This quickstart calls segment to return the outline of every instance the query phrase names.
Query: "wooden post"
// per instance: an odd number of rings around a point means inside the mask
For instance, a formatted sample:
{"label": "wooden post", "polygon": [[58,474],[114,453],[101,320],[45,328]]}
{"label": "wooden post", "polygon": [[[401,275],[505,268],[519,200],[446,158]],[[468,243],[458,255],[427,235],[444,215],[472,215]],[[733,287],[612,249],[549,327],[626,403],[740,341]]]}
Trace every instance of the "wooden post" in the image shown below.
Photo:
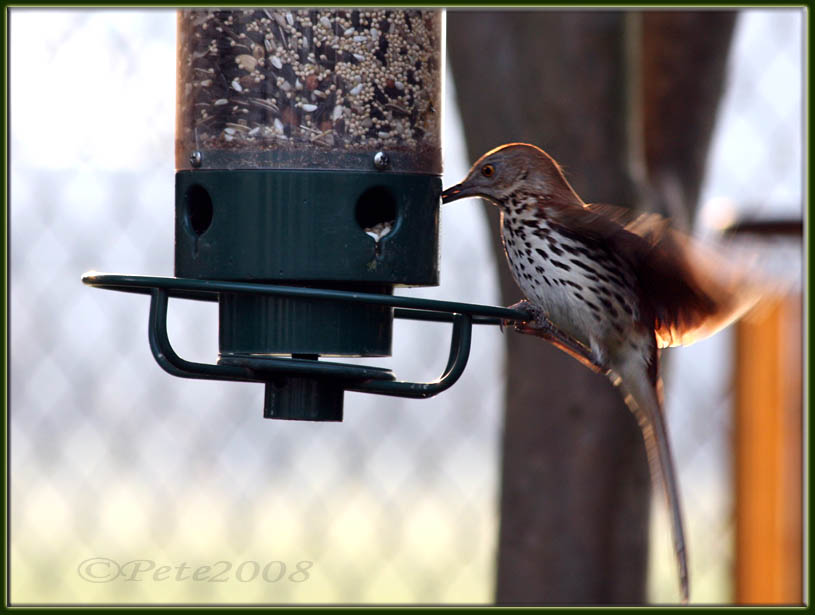
{"label": "wooden post", "polygon": [[[620,11],[546,11],[448,11],[448,48],[471,160],[502,143],[517,141],[538,144],[562,163],[576,191],[589,201],[635,206],[649,194],[654,207],[667,212],[672,204],[682,209],[683,218],[691,220],[724,75],[726,57],[736,11],[672,11],[630,15]],[[544,342],[507,332],[506,397],[496,595],[498,604],[635,604],[644,602],[651,486],[642,434],[619,394],[608,381]],[[498,236],[497,209],[488,207],[504,304],[513,304],[522,297],[510,275]]]}
{"label": "wooden post", "polygon": [[737,329],[735,452],[736,502],[736,602],[744,604],[802,604],[802,447],[803,433],[802,410],[802,342],[801,295],[794,295],[773,300],[756,315],[740,322]]}

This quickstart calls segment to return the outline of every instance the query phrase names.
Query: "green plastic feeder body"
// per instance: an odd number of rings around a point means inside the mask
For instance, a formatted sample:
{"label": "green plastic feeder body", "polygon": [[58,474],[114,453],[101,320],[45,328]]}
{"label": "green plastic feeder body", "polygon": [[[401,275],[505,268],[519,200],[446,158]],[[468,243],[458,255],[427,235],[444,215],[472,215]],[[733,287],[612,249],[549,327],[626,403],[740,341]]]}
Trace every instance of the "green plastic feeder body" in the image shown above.
{"label": "green plastic feeder body", "polygon": [[[391,294],[394,285],[438,285],[438,210],[441,187],[440,121],[442,12],[429,10],[327,9],[276,9],[238,10],[181,10],[178,14],[178,72],[177,76],[175,274],[183,278],[280,283],[330,289]],[[306,298],[220,294],[219,299],[221,359],[281,355],[309,356],[382,356],[391,354],[392,311],[390,307],[316,302]],[[267,390],[267,400],[336,400],[337,393],[317,392],[302,379],[288,397],[283,389]]]}

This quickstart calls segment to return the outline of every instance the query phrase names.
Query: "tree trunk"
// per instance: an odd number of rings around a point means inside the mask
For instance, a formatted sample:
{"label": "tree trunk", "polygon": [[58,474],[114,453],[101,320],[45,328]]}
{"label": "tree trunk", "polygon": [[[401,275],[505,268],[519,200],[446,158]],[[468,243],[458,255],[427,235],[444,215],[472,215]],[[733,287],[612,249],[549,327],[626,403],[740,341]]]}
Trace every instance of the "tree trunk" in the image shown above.
{"label": "tree trunk", "polygon": [[[685,200],[696,197],[712,121],[687,126],[714,111],[717,91],[705,109],[697,109],[694,88],[685,81],[681,105],[671,105],[673,78],[663,78],[665,87],[658,90],[640,87],[666,66],[656,57],[642,63],[637,58],[658,53],[666,44],[679,56],[674,47],[696,45],[678,35],[669,41],[637,35],[650,23],[622,12],[488,11],[452,11],[448,11],[448,48],[471,160],[500,144],[516,141],[538,144],[560,162],[575,189],[587,201],[632,205],[677,184]],[[503,604],[572,604],[639,603],[644,601],[650,495],[649,471],[640,429],[607,378],[594,374],[563,353],[534,338],[508,333],[507,384],[496,602]],[[488,207],[505,305],[522,298],[508,271],[498,236],[497,210]],[[704,84],[720,83],[724,64],[718,55],[712,75],[704,58],[683,59],[670,68],[704,77]],[[672,155],[670,148],[646,147],[652,140],[669,143],[658,119],[671,112],[665,126],[682,129],[682,155]],[[681,31],[697,37],[709,21],[701,18]],[[666,34],[674,24],[661,14],[648,14]],[[698,54],[725,55],[730,31],[716,50],[706,48]],[[652,167],[670,180],[651,186]],[[647,103],[650,115],[637,112]]]}

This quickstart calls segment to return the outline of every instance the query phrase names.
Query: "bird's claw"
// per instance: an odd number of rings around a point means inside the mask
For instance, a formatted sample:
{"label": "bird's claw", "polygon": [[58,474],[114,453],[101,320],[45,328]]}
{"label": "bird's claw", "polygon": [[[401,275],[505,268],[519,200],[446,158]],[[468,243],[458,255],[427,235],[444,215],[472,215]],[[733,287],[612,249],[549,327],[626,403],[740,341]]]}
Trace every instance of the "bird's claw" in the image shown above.
{"label": "bird's claw", "polygon": [[500,325],[502,333],[505,326],[513,326],[515,330],[521,332],[524,327],[531,323],[537,324],[540,320],[548,320],[545,317],[541,318],[542,314],[539,309],[533,306],[528,300],[524,299],[508,307],[507,309],[524,312],[533,317],[529,320],[525,320],[521,321],[513,319],[503,319]]}

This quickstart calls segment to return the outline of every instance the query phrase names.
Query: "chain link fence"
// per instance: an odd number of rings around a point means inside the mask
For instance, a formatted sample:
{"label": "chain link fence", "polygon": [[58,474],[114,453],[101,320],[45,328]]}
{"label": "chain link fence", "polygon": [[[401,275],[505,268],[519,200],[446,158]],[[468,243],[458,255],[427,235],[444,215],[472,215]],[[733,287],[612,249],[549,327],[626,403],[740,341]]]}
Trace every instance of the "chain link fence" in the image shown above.
{"label": "chain link fence", "polygon": [[[728,79],[711,145],[697,228],[702,234],[727,222],[745,218],[801,218],[803,214],[803,109],[804,13],[800,10],[744,10],[737,22],[729,59]],[[735,527],[732,433],[734,393],[731,380],[734,372],[734,332],[731,327],[690,347],[670,350],[665,377],[666,407],[686,515],[693,602],[706,603],[729,603],[735,598],[733,580]],[[673,601],[675,573],[668,520],[661,496],[653,500],[654,522],[652,526],[650,595],[654,602]],[[767,255],[784,263],[783,275],[801,288],[803,257],[800,241],[776,241]]]}
{"label": "chain link fence", "polygon": [[[175,75],[175,15],[167,11],[67,11],[14,9],[10,17],[11,187],[10,210],[10,597],[14,603],[384,603],[491,603],[494,587],[503,389],[502,333],[494,327],[476,328],[468,368],[458,385],[434,399],[415,401],[347,393],[343,423],[323,424],[262,420],[262,386],[175,379],[154,363],[146,340],[147,298],[84,288],[79,276],[88,269],[170,276],[173,270],[173,138]],[[767,195],[766,207],[790,203],[801,209],[801,11],[752,11],[738,24],[730,84],[720,120],[705,197]],[[666,380],[668,408],[688,521],[695,599],[710,602],[729,601],[732,558],[732,505],[729,462],[730,394],[728,387],[730,340],[727,333],[675,354]],[[400,291],[406,294],[493,304],[498,301],[496,269],[480,208],[463,206],[442,210],[441,287]],[[394,333],[394,358],[374,361],[409,379],[433,379],[443,370],[450,331],[444,325],[398,321]],[[217,307],[193,302],[170,301],[169,338],[184,358],[212,362],[217,354]],[[651,592],[655,600],[672,600],[675,582],[667,525],[657,502]],[[445,109],[445,186],[459,180],[468,167],[457,116],[449,103]],[[735,151],[723,144],[732,124],[757,129],[755,151]]]}

